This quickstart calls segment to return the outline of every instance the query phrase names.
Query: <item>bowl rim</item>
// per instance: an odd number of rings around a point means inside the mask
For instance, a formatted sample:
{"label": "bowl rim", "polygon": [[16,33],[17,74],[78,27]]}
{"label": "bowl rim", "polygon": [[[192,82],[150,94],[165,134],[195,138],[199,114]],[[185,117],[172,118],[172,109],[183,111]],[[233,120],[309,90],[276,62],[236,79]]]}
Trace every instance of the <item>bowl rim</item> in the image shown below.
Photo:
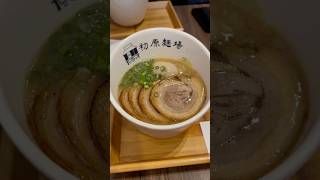
{"label": "bowl rim", "polygon": [[[261,180],[282,180],[294,175],[311,157],[317,150],[320,144],[320,118],[316,117],[313,127],[310,128],[306,134],[306,135],[301,141],[287,157],[279,164],[269,172],[265,174],[261,177]],[[307,147],[309,148],[304,148]]]}
{"label": "bowl rim", "polygon": [[[199,112],[192,117],[182,122],[174,124],[166,125],[158,125],[145,122],[142,121],[135,118],[126,112],[119,104],[113,95],[111,91],[111,86],[110,89],[110,100],[115,109],[126,119],[130,121],[130,122],[139,126],[154,130],[173,130],[182,128],[191,124],[192,124],[198,120],[209,110],[210,106],[210,97],[206,97],[209,99],[207,101]],[[129,41],[133,39],[142,34],[149,32],[155,32],[159,33],[160,30],[163,33],[173,33],[178,34],[192,40],[195,43],[202,49],[203,49],[205,54],[208,58],[208,59],[210,63],[210,53],[208,49],[197,39],[193,36],[185,32],[171,28],[151,28],[143,30],[142,30],[133,34],[122,40],[117,45],[110,54],[110,66],[113,61],[114,57],[119,48]]]}

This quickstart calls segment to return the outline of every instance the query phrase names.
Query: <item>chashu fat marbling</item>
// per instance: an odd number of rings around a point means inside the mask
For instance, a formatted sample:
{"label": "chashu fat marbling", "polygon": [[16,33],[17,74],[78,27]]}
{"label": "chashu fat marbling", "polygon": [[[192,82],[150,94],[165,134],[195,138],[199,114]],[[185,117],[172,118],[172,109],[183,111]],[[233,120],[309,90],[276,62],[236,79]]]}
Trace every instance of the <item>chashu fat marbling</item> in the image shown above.
{"label": "chashu fat marbling", "polygon": [[174,122],[174,121],[164,116],[156,110],[153,106],[150,101],[150,97],[152,89],[153,88],[142,88],[139,95],[139,101],[142,111],[144,112],[148,119],[152,120],[157,123],[162,124],[169,124]]}
{"label": "chashu fat marbling", "polygon": [[205,88],[202,80],[194,76],[189,76],[181,75],[176,78],[172,78],[163,80],[154,86],[151,92],[150,98],[153,105],[159,112],[168,118],[178,121],[184,120],[189,118],[196,114],[201,108],[205,100]]}

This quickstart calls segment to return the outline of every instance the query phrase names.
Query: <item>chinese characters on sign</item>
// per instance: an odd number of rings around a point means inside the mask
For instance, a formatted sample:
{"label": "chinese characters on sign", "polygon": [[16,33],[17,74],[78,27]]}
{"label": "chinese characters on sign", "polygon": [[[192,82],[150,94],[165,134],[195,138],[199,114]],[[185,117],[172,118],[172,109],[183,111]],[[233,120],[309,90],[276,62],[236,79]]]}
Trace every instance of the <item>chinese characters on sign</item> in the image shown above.
{"label": "chinese characters on sign", "polygon": [[140,43],[139,47],[143,52],[143,50],[147,50],[148,48],[148,43]]}
{"label": "chinese characters on sign", "polygon": [[161,40],[157,39],[152,39],[149,43],[147,42],[143,42],[139,44],[136,46],[131,43],[124,47],[123,50],[123,56],[127,64],[129,65],[137,59],[140,58],[139,50],[141,52],[148,50],[150,48],[156,48],[163,47],[180,49],[183,47],[182,41],[174,41],[165,38]]}
{"label": "chinese characters on sign", "polygon": [[178,49],[180,49],[184,46],[183,45],[181,41],[173,41],[169,39],[165,39],[165,38],[161,41],[161,43],[159,39],[153,39],[150,43],[144,42],[139,44],[139,49],[143,51],[148,50],[148,48],[153,47],[155,48],[163,46],[161,47],[169,47],[167,48],[174,47]]}
{"label": "chinese characters on sign", "polygon": [[162,46],[171,47],[171,40],[163,39],[163,41]]}
{"label": "chinese characters on sign", "polygon": [[153,39],[151,45],[151,47],[159,47],[160,45],[159,44],[159,40],[157,39]]}
{"label": "chinese characters on sign", "polygon": [[179,49],[183,47],[183,46],[181,41],[175,41],[174,45],[172,45],[177,47],[177,49]]}

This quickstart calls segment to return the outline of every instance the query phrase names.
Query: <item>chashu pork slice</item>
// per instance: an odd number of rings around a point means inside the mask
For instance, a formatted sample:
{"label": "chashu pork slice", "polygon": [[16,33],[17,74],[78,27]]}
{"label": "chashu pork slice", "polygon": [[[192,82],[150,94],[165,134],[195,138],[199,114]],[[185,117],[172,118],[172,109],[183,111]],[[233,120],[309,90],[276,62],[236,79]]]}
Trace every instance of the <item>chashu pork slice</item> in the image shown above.
{"label": "chashu pork slice", "polygon": [[178,121],[184,120],[190,118],[196,114],[201,108],[204,102],[206,97],[205,92],[205,88],[202,80],[194,76],[190,76],[180,75],[175,79],[169,79],[163,80],[159,83],[154,86],[151,92],[150,98],[153,105],[160,113],[168,118]]}
{"label": "chashu pork slice", "polygon": [[65,84],[66,80],[61,80],[55,84],[50,86],[41,93],[36,99],[33,109],[30,114],[29,118],[33,121],[36,134],[36,138],[43,151],[51,158],[60,165],[85,180],[98,179],[104,176],[101,174],[97,173],[80,158],[75,151],[70,142],[66,137],[59,122],[58,111],[58,100],[60,96],[61,89]]}
{"label": "chashu pork slice", "polygon": [[164,116],[157,111],[153,106],[150,101],[150,97],[152,89],[153,88],[142,88],[140,92],[139,99],[139,103],[143,112],[146,114],[147,118],[157,124],[170,124],[174,123],[174,121]]}
{"label": "chashu pork slice", "polygon": [[108,153],[108,123],[107,121],[109,114],[109,84],[105,81],[98,89],[95,96],[91,109],[90,116],[92,128],[98,144],[106,161],[109,160]]}
{"label": "chashu pork slice", "polygon": [[141,120],[145,120],[147,119],[145,115],[140,106],[139,101],[139,95],[142,88],[142,86],[138,85],[133,85],[135,86],[131,86],[128,91],[128,99],[130,104],[134,111],[137,116],[137,118]]}
{"label": "chashu pork slice", "polygon": [[127,113],[135,117],[136,118],[138,118],[139,117],[131,105],[129,101],[129,89],[131,88],[126,88],[122,90],[120,95],[119,100],[121,105]]}
{"label": "chashu pork slice", "polygon": [[90,108],[96,91],[98,87],[102,84],[103,80],[99,77],[93,74],[87,69],[83,68],[79,68],[75,76],[70,80],[62,91],[60,98],[59,106],[60,114],[60,121],[63,126],[65,134],[66,134],[73,146],[76,152],[86,161],[88,165],[92,167],[100,173],[105,173],[107,167],[106,163],[103,158],[96,146],[92,138],[89,118],[90,114]]}

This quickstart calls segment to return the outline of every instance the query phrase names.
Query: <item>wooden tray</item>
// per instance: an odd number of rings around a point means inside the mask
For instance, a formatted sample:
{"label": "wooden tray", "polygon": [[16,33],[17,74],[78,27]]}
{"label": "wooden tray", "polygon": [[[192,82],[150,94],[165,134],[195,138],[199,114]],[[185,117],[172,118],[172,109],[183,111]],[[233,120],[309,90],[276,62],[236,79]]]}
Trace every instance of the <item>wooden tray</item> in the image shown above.
{"label": "wooden tray", "polygon": [[[121,117],[122,116],[111,107],[110,113],[113,123],[110,147],[110,173],[116,173],[136,171],[171,167],[210,163],[210,157],[207,151],[200,127],[198,123],[189,128],[186,132],[173,138],[163,139],[156,139],[141,133],[129,123]],[[200,121],[210,120],[209,112]]]}
{"label": "wooden tray", "polygon": [[143,21],[143,22],[136,26],[130,27],[126,27],[120,26],[116,24],[113,22],[110,23],[110,38],[113,39],[122,39],[138,31],[149,28],[158,27],[166,27],[173,28],[181,30],[183,30],[182,24],[181,23],[170,1],[159,1],[157,2],[149,2],[145,17]]}

